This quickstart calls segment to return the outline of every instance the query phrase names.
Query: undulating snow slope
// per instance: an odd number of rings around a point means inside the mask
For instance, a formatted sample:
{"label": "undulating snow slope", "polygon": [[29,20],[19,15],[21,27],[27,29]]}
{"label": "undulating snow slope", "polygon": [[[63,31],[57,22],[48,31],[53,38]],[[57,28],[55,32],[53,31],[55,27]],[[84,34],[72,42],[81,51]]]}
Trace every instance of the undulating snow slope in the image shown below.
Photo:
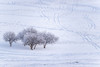
{"label": "undulating snow slope", "polygon": [[[100,67],[100,1],[98,0],[0,0],[0,67]],[[16,34],[25,28],[27,28],[28,27],[32,27],[40,31],[45,31],[50,32],[54,34],[59,37],[59,41],[56,44],[48,45],[46,49],[43,49],[43,46],[37,46],[36,50],[33,50],[33,51],[29,49],[29,45],[24,47],[21,42],[14,43],[13,46],[14,47],[9,47],[9,44],[4,41],[2,37],[4,32],[9,31],[14,31]]]}

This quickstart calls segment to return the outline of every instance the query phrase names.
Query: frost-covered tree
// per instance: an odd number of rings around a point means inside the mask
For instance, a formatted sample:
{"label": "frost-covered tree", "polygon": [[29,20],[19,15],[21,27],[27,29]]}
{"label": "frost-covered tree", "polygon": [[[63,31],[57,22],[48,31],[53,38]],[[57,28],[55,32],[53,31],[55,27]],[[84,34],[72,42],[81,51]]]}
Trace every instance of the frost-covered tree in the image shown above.
{"label": "frost-covered tree", "polygon": [[19,34],[17,36],[18,39],[23,41],[25,35],[27,34],[27,35],[31,33],[38,33],[36,32],[38,31],[33,28],[28,28],[24,29],[21,33],[20,31]]}
{"label": "frost-covered tree", "polygon": [[37,43],[36,45],[35,43],[34,49],[35,49],[37,44],[39,45],[44,44],[45,44],[46,41],[45,40],[41,33],[37,33],[35,36],[37,37],[36,41],[37,39]]}
{"label": "frost-covered tree", "polygon": [[27,28],[22,31],[27,34],[30,33],[37,33],[37,30],[31,27]]}
{"label": "frost-covered tree", "polygon": [[24,36],[23,43],[24,41],[24,45],[29,45],[31,50],[33,50],[33,47],[36,43],[37,45],[37,38],[35,34],[29,34],[31,35],[27,34]]}
{"label": "frost-covered tree", "polygon": [[24,36],[24,33],[23,32],[19,32],[17,36],[15,37],[19,40],[23,40]]}
{"label": "frost-covered tree", "polygon": [[59,38],[50,33],[44,33],[46,32],[42,33],[42,37],[43,36],[45,41],[44,48],[46,48],[46,45],[49,44],[55,43],[58,39]]}
{"label": "frost-covered tree", "polygon": [[3,37],[5,41],[9,42],[11,48],[13,41],[14,43],[16,41],[16,37],[14,32],[8,32],[4,33]]}
{"label": "frost-covered tree", "polygon": [[20,40],[24,43],[24,47],[25,45],[29,45],[31,50],[33,50],[33,47],[35,49],[37,45],[42,45],[40,44],[44,45],[44,48],[46,48],[46,45],[49,44],[55,43],[58,39],[58,37],[55,37],[53,34],[49,33],[45,33],[41,32],[43,33],[37,32],[38,31],[32,28],[27,28],[22,31],[20,32],[19,33],[16,37],[14,32],[6,32],[3,36],[4,40],[8,42],[9,42],[10,46],[12,46],[12,43],[18,41],[16,40]]}
{"label": "frost-covered tree", "polygon": [[35,34],[31,33],[32,34],[27,34],[25,35],[23,40],[24,44],[25,45],[29,45],[31,50],[33,50],[33,46],[35,50],[35,47],[36,49],[37,44],[44,44],[45,42],[44,37],[39,34]]}

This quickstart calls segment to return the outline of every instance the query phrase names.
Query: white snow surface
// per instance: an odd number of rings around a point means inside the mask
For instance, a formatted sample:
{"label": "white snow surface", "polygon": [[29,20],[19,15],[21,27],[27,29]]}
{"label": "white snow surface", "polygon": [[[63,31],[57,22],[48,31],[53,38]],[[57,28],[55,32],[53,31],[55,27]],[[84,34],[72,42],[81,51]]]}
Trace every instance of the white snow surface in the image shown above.
{"label": "white snow surface", "polygon": [[[100,1],[98,0],[0,0],[0,67],[100,67]],[[13,43],[13,47],[9,47],[9,44],[3,40],[3,34],[8,31],[14,31],[16,34],[22,30],[29,27],[32,27],[38,30],[39,31],[45,31],[50,32],[54,34],[59,37],[59,41],[57,43],[49,45],[48,44],[45,50],[42,45],[40,46],[38,45],[35,50],[30,50],[29,46],[26,46],[24,47],[21,42],[19,42]]]}

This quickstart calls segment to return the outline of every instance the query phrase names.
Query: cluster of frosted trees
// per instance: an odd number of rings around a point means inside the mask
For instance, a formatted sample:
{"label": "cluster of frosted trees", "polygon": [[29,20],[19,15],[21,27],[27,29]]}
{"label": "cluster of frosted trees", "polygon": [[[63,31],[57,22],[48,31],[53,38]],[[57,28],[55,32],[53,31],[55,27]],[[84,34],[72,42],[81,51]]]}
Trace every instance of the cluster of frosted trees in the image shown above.
{"label": "cluster of frosted trees", "polygon": [[6,42],[9,42],[11,48],[13,42],[15,42],[19,40],[21,40],[22,41],[24,46],[26,45],[30,46],[30,49],[33,50],[33,47],[35,49],[37,45],[43,45],[44,48],[46,48],[46,45],[49,44],[55,43],[58,39],[59,38],[50,33],[43,32],[39,32],[36,30],[32,28],[27,28],[23,30],[16,35],[15,34],[14,32],[8,32],[4,33],[3,37]]}

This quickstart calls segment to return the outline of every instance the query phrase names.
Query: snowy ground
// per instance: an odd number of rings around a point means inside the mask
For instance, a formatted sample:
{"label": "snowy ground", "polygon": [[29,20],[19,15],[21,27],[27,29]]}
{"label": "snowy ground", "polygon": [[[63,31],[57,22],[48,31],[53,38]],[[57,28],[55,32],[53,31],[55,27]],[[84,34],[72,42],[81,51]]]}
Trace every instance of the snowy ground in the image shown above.
{"label": "snowy ground", "polygon": [[[92,1],[86,0],[0,0],[0,67],[100,67],[100,1],[98,0],[90,0]],[[13,47],[9,47],[8,43],[4,42],[2,38],[3,33],[7,31],[14,31],[16,34],[22,30],[23,29],[28,27],[32,27],[35,28],[40,31],[44,31],[51,32],[60,38],[58,42],[56,44],[48,45],[46,49],[43,49],[43,46],[37,46],[36,50],[30,50],[28,46],[24,47],[21,42],[15,43],[14,42]]]}

